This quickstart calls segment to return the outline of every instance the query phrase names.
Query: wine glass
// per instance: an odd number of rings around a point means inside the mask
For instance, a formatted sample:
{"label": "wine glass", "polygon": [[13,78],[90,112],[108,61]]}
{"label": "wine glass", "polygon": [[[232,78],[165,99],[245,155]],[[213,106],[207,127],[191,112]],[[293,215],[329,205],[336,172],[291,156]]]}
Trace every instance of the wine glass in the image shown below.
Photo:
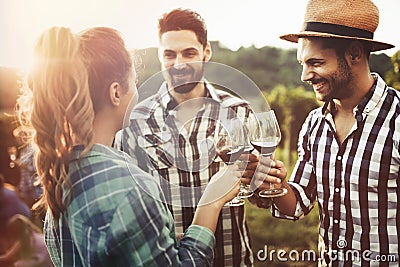
{"label": "wine glass", "polygon": [[[237,161],[245,149],[245,139],[242,122],[237,118],[233,118],[231,119],[223,120],[219,125],[216,131],[215,138],[215,146],[216,152],[221,159],[228,165],[234,164],[235,161]],[[227,206],[240,206],[244,204],[244,200],[236,196],[232,200],[226,203]]]}
{"label": "wine glass", "polygon": [[[281,138],[281,134],[277,120],[274,112],[275,111],[271,110],[269,111],[255,114],[258,121],[258,126],[256,130],[252,132],[251,137],[251,143],[256,150],[263,156],[272,158],[276,148],[279,143]],[[261,190],[258,196],[267,198],[283,196],[287,193],[287,188],[282,188],[276,189],[273,183],[270,183],[270,189]]]}
{"label": "wine glass", "polygon": [[[256,122],[250,118],[243,118],[242,125],[243,123],[244,137],[244,150],[242,154],[247,154],[249,155],[254,149],[250,142],[250,138],[251,134],[255,129],[254,125],[258,124],[253,122]],[[243,198],[247,198],[253,196],[254,194],[253,190],[251,190],[250,186],[245,184],[246,183],[241,182],[240,185],[240,190],[238,196],[243,199]],[[245,166],[247,166],[248,162],[243,160],[240,162]]]}

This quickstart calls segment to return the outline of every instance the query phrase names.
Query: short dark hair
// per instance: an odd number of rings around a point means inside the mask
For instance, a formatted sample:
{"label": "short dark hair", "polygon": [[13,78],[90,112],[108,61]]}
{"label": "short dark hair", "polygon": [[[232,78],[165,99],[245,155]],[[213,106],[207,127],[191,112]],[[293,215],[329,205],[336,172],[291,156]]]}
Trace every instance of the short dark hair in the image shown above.
{"label": "short dark hair", "polygon": [[[335,50],[337,56],[343,58],[345,53],[345,52],[352,42],[356,41],[353,39],[338,38],[332,37],[310,37],[310,39],[315,38],[321,39],[322,41],[322,47],[325,49],[331,49]],[[368,59],[370,55],[371,47],[369,43],[361,41],[358,41],[363,45],[364,51],[364,53],[367,59]]]}
{"label": "short dark hair", "polygon": [[158,31],[159,39],[161,39],[162,34],[169,31],[189,30],[195,33],[199,42],[205,47],[207,44],[207,30],[205,22],[203,18],[196,12],[192,10],[188,9],[184,9],[178,8],[164,14],[159,18],[158,23]]}

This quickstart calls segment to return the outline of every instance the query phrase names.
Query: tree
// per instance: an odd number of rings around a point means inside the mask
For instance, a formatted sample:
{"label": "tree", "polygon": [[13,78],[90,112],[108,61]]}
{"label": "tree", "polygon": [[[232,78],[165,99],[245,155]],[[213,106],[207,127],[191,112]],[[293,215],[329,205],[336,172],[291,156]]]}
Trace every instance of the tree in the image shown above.
{"label": "tree", "polygon": [[388,85],[398,90],[400,90],[400,50],[399,50],[391,57],[391,61],[393,66],[391,70],[387,71],[385,75],[385,79]]}
{"label": "tree", "polygon": [[276,113],[282,134],[282,139],[281,143],[283,144],[284,157],[285,163],[289,166],[291,166],[293,162],[292,153],[297,147],[298,135],[302,125],[306,117],[311,110],[320,106],[315,97],[314,93],[310,90],[306,90],[302,85],[294,89],[289,89],[282,85],[278,85],[268,93],[264,93],[271,107]]}
{"label": "tree", "polygon": [[392,69],[392,64],[390,60],[390,57],[385,54],[381,53],[382,54],[371,54],[369,64],[371,72],[375,72],[379,74],[382,77],[384,77],[385,73],[390,70]]}

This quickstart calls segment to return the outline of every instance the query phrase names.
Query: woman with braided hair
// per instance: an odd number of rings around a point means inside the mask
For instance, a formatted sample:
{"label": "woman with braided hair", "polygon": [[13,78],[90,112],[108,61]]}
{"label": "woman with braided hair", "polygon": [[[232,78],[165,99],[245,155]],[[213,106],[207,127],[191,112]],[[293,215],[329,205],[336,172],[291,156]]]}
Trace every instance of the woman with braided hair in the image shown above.
{"label": "woman with braided hair", "polygon": [[217,173],[203,195],[203,203],[197,210],[192,223],[178,243],[175,238],[174,223],[158,184],[130,162],[127,155],[111,148],[115,133],[128,123],[131,109],[137,101],[136,76],[131,57],[119,33],[115,30],[103,27],[92,28],[75,35],[68,28],[55,27],[45,31],[40,37],[35,48],[36,62],[30,76],[30,87],[20,99],[20,117],[26,127],[32,127],[32,135],[36,148],[36,167],[44,187],[44,193],[39,205],[47,209],[44,230],[46,244],[55,266],[195,266],[206,266],[211,264],[215,239],[213,234],[221,207],[237,193],[240,174],[235,164]]}

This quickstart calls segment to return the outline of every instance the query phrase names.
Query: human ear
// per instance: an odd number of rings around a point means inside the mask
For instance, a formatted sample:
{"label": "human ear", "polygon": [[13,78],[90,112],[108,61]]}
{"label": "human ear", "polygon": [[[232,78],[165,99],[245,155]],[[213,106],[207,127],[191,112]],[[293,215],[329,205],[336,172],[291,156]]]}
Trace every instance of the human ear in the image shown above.
{"label": "human ear", "polygon": [[207,44],[205,48],[204,49],[204,61],[208,62],[211,58],[212,54],[212,51],[211,46],[209,42],[207,42]]}
{"label": "human ear", "polygon": [[117,106],[120,104],[121,100],[121,87],[119,83],[118,82],[114,82],[110,85],[109,90],[109,96],[111,103],[113,106]]}
{"label": "human ear", "polygon": [[355,42],[351,42],[347,50],[346,51],[346,56],[349,60],[349,62],[353,64],[359,62],[362,58],[364,54],[364,48],[360,41],[353,41]]}

